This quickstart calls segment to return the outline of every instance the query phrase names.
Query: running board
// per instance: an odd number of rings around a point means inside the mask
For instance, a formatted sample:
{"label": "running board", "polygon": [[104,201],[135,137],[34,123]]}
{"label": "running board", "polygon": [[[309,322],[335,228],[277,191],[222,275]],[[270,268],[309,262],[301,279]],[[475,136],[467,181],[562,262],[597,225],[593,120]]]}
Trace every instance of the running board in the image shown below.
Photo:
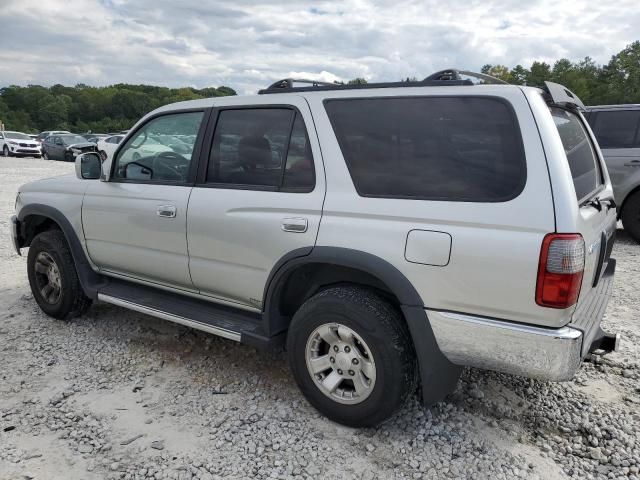
{"label": "running board", "polygon": [[261,343],[249,339],[261,340],[260,329],[262,318],[260,314],[237,309],[195,298],[147,286],[115,279],[109,279],[109,283],[98,289],[98,300],[206,332],[239,342],[255,345]]}

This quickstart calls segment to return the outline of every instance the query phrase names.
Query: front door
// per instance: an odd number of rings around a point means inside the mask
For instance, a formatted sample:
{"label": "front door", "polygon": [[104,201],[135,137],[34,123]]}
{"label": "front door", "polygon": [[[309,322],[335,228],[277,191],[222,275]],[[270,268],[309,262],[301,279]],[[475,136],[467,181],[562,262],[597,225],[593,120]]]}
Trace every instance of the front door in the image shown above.
{"label": "front door", "polygon": [[203,294],[248,307],[260,308],[266,281],[273,267],[285,254],[300,248],[310,250],[315,243],[320,221],[325,190],[324,172],[318,143],[308,105],[303,98],[291,96],[286,105],[269,106],[266,99],[253,100],[251,104],[218,109],[215,131],[208,145],[208,164],[198,173],[198,183],[190,196],[187,228],[191,275],[195,286]]}
{"label": "front door", "polygon": [[[199,153],[198,145],[205,111],[186,111],[157,116],[144,123],[117,152],[110,181],[92,182],[86,191],[82,211],[82,219],[87,250],[92,260],[104,273],[120,275],[177,288],[192,290],[192,282],[189,274],[186,235],[187,207],[195,173],[192,168]],[[148,144],[157,145],[170,135],[180,137],[188,147],[176,152],[168,145],[163,149],[159,148],[150,154],[140,155]]]}

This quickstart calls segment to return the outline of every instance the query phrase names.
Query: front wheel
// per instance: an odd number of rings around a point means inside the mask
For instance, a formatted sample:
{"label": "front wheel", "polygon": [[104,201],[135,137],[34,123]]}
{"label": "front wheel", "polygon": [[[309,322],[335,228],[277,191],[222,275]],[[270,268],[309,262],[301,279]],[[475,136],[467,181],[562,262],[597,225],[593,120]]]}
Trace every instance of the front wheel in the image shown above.
{"label": "front wheel", "polygon": [[47,152],[45,152],[42,154],[42,158],[45,160],[50,160],[50,158]]}
{"label": "front wheel", "polygon": [[633,194],[626,200],[621,214],[621,218],[625,231],[636,241],[640,243],[640,191]]}
{"label": "front wheel", "polygon": [[412,340],[402,316],[396,308],[373,291],[359,287],[346,286],[327,289],[310,298],[295,314],[288,333],[287,344],[290,365],[297,383],[308,401],[325,416],[339,423],[354,427],[373,426],[391,416],[415,390],[417,381],[417,369]]}
{"label": "front wheel", "polygon": [[9,149],[7,145],[4,145],[3,150],[3,156],[8,157],[9,155]]}
{"label": "front wheel", "polygon": [[32,241],[28,252],[27,263],[29,283],[35,299],[42,310],[48,315],[58,319],[68,319],[82,314],[88,309],[92,302],[84,293],[80,284],[71,253],[64,234],[59,230],[51,230],[38,234]]}

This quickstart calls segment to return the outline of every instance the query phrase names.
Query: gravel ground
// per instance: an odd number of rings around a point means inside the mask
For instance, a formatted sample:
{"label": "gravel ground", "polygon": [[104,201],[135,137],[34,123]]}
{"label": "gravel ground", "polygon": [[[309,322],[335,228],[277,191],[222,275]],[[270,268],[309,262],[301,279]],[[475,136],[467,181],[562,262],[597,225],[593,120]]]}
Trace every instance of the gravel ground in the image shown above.
{"label": "gravel ground", "polygon": [[320,417],[297,391],[283,354],[262,355],[249,347],[106,304],[97,304],[84,316],[69,322],[51,320],[40,311],[29,292],[24,258],[14,254],[7,231],[18,185],[34,179],[74,171],[71,164],[28,159],[0,158],[0,258],[0,479],[132,479],[303,478],[352,479],[402,478],[581,479],[609,478],[640,479],[640,326],[637,319],[640,295],[640,248],[620,230],[614,256],[619,260],[613,295],[604,324],[624,336],[620,351],[584,364],[573,382],[547,383],[467,368],[456,391],[444,402],[426,410],[414,399],[391,420],[375,429],[354,430],[340,426]]}

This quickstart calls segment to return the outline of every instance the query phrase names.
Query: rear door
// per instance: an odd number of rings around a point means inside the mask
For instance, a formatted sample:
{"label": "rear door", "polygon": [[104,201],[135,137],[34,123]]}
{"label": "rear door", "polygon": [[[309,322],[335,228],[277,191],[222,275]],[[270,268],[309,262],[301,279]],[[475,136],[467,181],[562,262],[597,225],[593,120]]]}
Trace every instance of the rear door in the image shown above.
{"label": "rear door", "polygon": [[607,110],[591,112],[589,119],[604,157],[613,187],[617,203],[621,206],[628,193],[640,184],[640,109],[634,110]]}
{"label": "rear door", "polygon": [[577,110],[551,106],[550,110],[562,142],[574,184],[578,206],[577,233],[581,233],[585,243],[585,265],[578,305],[589,300],[592,290],[596,288],[608,261],[613,244],[616,225],[616,211],[609,202],[611,194],[607,172],[595,142],[584,118]]}
{"label": "rear door", "polygon": [[316,240],[325,192],[324,170],[309,108],[304,98],[287,95],[281,104],[272,105],[271,95],[262,99],[249,99],[250,104],[217,108],[215,128],[203,150],[203,156],[209,159],[203,164],[189,202],[187,229],[190,273],[195,287],[203,294],[247,307],[260,308],[264,289],[270,271],[283,256],[295,250],[310,251]]}

